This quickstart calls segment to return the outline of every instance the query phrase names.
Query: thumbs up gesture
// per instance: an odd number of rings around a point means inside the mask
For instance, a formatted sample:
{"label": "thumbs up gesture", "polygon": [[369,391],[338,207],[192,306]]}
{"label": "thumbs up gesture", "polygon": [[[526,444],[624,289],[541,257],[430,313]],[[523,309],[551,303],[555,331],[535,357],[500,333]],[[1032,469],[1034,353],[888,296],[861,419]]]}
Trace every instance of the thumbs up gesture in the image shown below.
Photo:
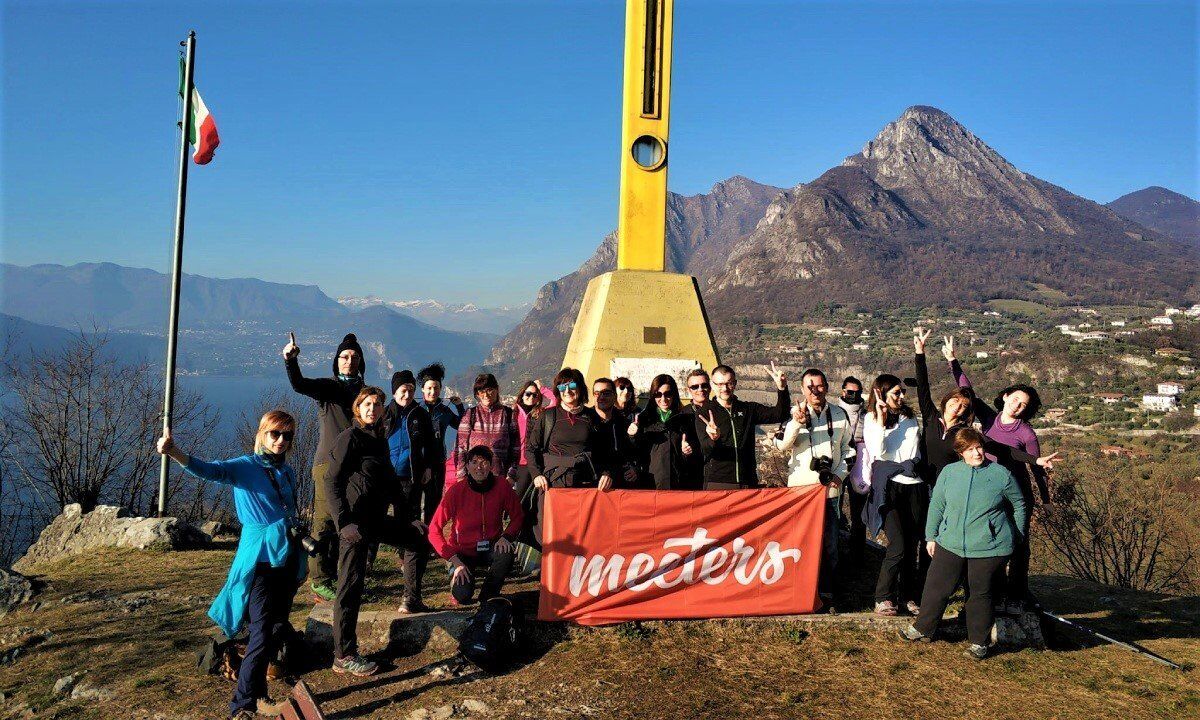
{"label": "thumbs up gesture", "polygon": [[683,436],[681,443],[681,451],[684,456],[689,456],[693,453],[693,449],[688,441],[686,436]]}
{"label": "thumbs up gesture", "polygon": [[638,424],[640,415],[634,415],[633,419],[627,429],[627,433],[630,438],[634,437],[638,434],[639,430],[639,424]]}

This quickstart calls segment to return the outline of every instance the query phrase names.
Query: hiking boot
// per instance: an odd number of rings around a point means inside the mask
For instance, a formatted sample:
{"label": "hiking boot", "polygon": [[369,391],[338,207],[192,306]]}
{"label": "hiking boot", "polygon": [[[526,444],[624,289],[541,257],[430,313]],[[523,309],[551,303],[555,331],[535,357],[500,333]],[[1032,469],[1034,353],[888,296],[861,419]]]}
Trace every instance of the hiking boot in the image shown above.
{"label": "hiking boot", "polygon": [[833,595],[819,595],[822,606],[820,613],[830,615],[837,615],[838,613]]}
{"label": "hiking boot", "polygon": [[333,602],[336,598],[336,588],[327,580],[317,582],[310,582],[310,588],[315,600],[320,603],[329,602]]}
{"label": "hiking boot", "polygon": [[988,656],[989,652],[988,646],[975,644],[971,644],[964,653],[965,656],[975,660],[983,660]]}
{"label": "hiking boot", "polygon": [[897,615],[897,609],[895,603],[889,600],[875,603],[874,612],[876,615],[891,617]]}
{"label": "hiking boot", "polygon": [[911,600],[906,603],[905,608],[910,615],[915,616],[919,615],[920,608],[917,602]]}
{"label": "hiking boot", "polygon": [[920,633],[913,625],[909,625],[909,626],[897,632],[901,638],[901,639],[912,642],[931,642],[931,638]]}
{"label": "hiking boot", "polygon": [[334,658],[332,669],[335,673],[342,674],[349,674],[359,677],[368,677],[375,674],[379,668],[377,663],[367,659],[360,655],[356,654],[342,658]]}
{"label": "hiking boot", "polygon": [[287,700],[276,702],[269,697],[257,698],[256,705],[256,711],[259,716],[270,717],[280,717],[291,702]]}
{"label": "hiking boot", "polygon": [[433,608],[429,607],[419,598],[415,599],[404,598],[398,608],[398,613],[403,614],[412,614],[433,612]]}

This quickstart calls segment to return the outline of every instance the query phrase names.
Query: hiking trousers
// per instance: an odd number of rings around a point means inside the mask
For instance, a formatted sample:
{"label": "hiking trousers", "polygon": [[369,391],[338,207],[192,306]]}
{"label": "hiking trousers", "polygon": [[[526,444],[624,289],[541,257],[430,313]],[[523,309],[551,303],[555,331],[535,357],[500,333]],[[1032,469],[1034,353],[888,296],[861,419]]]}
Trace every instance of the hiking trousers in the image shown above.
{"label": "hiking trousers", "polygon": [[474,588],[480,572],[487,569],[480,591],[479,602],[483,603],[499,595],[504,580],[513,565],[515,554],[511,551],[506,553],[492,552],[480,553],[474,556],[459,556],[471,572],[471,582],[458,585],[453,584],[453,576],[454,566],[448,562],[447,567],[450,578],[452,595],[461,604],[469,603],[474,593]]}
{"label": "hiking trousers", "polygon": [[325,494],[325,485],[324,481],[328,467],[327,462],[313,465],[312,474],[314,494],[311,535],[318,541],[318,554],[308,558],[308,576],[311,584],[332,583],[336,581],[337,574],[339,543],[337,532],[330,513],[329,504]]}
{"label": "hiking trousers", "polygon": [[993,592],[997,573],[1007,560],[1008,556],[977,558],[963,558],[938,545],[935,550],[927,576],[920,602],[920,613],[913,626],[923,635],[932,638],[950,600],[965,572],[969,592],[964,611],[969,643],[986,646],[990,644],[991,630],[994,620]]}
{"label": "hiking trousers", "polygon": [[267,665],[278,652],[288,626],[288,618],[297,586],[297,571],[298,553],[294,547],[286,564],[281,567],[273,567],[268,563],[256,564],[247,604],[248,640],[246,651],[239,669],[236,688],[230,707],[230,714],[234,715],[241,710],[255,711],[258,698],[267,698]]}
{"label": "hiking trousers", "polygon": [[883,530],[889,542],[881,565],[875,592],[875,602],[894,601],[902,606],[909,601],[919,601],[923,580],[921,576],[928,565],[928,556],[922,548],[929,498],[928,486],[923,483],[907,484],[889,481],[886,490],[886,511],[883,521]]}

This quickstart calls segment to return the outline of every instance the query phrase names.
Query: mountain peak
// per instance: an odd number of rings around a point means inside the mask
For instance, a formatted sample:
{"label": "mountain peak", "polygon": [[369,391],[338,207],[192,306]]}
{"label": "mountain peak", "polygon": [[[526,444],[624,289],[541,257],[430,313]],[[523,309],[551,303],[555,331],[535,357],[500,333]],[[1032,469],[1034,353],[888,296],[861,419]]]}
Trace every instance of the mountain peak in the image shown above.
{"label": "mountain peak", "polygon": [[1200,245],[1200,202],[1182,194],[1160,186],[1152,186],[1127,194],[1111,202],[1107,206],[1121,216],[1180,241],[1194,245]]}

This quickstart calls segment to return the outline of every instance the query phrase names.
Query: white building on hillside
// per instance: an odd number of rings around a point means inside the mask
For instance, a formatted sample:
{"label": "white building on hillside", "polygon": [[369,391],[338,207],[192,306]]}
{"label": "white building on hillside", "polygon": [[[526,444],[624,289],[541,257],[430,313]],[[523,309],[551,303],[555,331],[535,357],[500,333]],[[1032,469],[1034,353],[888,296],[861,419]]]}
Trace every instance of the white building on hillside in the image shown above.
{"label": "white building on hillside", "polygon": [[977,351],[974,356],[978,359],[985,359],[989,357],[989,353],[985,351]]}
{"label": "white building on hillside", "polygon": [[1114,320],[1110,321],[1110,325],[1114,327],[1125,327],[1127,321],[1123,320]]}
{"label": "white building on hillside", "polygon": [[1200,303],[1193,305],[1185,311],[1185,314],[1190,317],[1200,317]]}
{"label": "white building on hillside", "polygon": [[1165,326],[1174,326],[1174,321],[1169,317],[1164,315],[1162,316],[1158,316],[1151,318],[1150,322],[1152,325]]}
{"label": "white building on hillside", "polygon": [[1151,394],[1144,394],[1142,400],[1142,407],[1148,411],[1165,412],[1170,412],[1178,409],[1178,398],[1173,395]]}
{"label": "white building on hillside", "polygon": [[1180,383],[1172,381],[1160,382],[1157,386],[1158,394],[1162,395],[1179,396],[1183,394],[1185,387]]}
{"label": "white building on hillside", "polygon": [[1174,315],[1181,314],[1184,312],[1182,309],[1171,307],[1167,307],[1164,312],[1164,315],[1169,317]]}

